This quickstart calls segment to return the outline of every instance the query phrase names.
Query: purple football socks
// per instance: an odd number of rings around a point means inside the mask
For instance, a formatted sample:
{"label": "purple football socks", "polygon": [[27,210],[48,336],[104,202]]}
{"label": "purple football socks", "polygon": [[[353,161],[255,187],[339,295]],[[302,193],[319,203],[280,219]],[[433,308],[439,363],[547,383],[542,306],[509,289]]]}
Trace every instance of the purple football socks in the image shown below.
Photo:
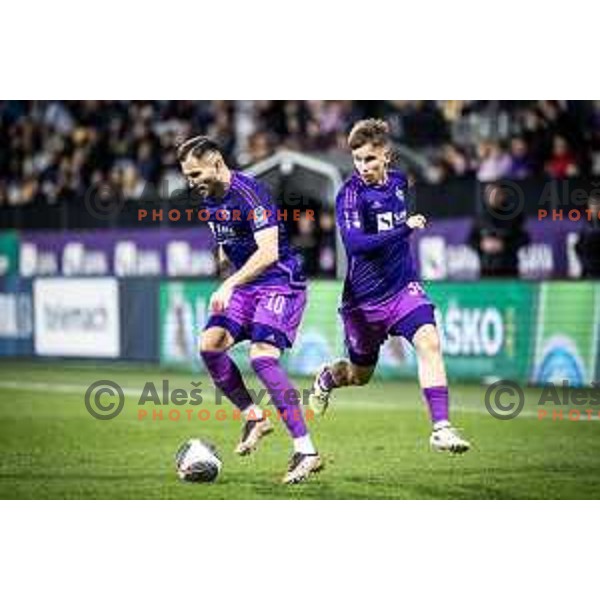
{"label": "purple football socks", "polygon": [[270,395],[292,438],[304,437],[307,433],[298,393],[276,358],[268,357],[259,357],[251,361],[252,367]]}
{"label": "purple football socks", "polygon": [[244,383],[239,369],[226,352],[202,351],[201,356],[208,371],[214,383],[233,403],[241,411],[243,411],[254,403]]}
{"label": "purple football socks", "polygon": [[434,424],[441,421],[449,421],[449,396],[447,386],[433,386],[435,387],[424,388],[423,391],[430,413],[431,419]]}
{"label": "purple football socks", "polygon": [[318,381],[319,385],[323,390],[328,392],[337,387],[338,387],[336,382],[330,369],[325,367],[321,373]]}

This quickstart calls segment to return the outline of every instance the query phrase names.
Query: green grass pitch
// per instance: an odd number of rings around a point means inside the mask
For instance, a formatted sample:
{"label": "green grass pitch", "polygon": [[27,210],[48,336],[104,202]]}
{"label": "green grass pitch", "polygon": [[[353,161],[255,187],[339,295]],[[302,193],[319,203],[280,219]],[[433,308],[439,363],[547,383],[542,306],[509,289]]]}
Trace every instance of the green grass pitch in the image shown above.
{"label": "green grass pitch", "polygon": [[[470,453],[455,457],[433,453],[428,448],[429,425],[416,383],[374,380],[368,387],[338,391],[326,419],[310,423],[313,434],[327,467],[311,481],[289,488],[280,483],[291,447],[281,422],[255,455],[240,459],[232,453],[240,431],[240,422],[183,418],[179,421],[138,419],[138,398],[145,381],[170,379],[171,386],[190,390],[190,382],[201,376],[165,371],[156,367],[72,362],[37,362],[0,360],[0,498],[273,499],[359,499],[600,498],[600,424],[597,420],[582,422],[540,420],[536,418],[538,390],[528,389],[526,409],[516,420],[498,421],[485,412],[482,385],[453,385],[453,419],[474,445]],[[172,458],[179,444],[189,437],[202,437],[215,443],[225,464],[220,477],[214,484],[187,484],[177,481]],[[85,409],[83,397],[88,385],[98,379],[112,379],[126,389],[125,410],[114,420],[97,421]],[[207,383],[203,386],[203,397],[213,397]],[[298,386],[309,386],[308,380],[296,379]],[[215,409],[209,401],[197,408]]]}

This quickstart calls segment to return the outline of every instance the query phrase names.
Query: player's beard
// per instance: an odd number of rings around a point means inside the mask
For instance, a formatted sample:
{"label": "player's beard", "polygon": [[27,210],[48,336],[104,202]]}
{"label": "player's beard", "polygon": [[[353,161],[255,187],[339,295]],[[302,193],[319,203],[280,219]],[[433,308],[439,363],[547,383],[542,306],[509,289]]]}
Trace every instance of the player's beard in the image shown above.
{"label": "player's beard", "polygon": [[209,197],[213,198],[215,197],[217,198],[222,196],[224,192],[223,185],[219,181],[215,180],[210,180],[197,185],[196,188],[196,192],[204,199]]}
{"label": "player's beard", "polygon": [[194,190],[203,200],[207,198],[209,194],[208,193],[209,188],[205,185],[197,185],[194,189]]}
{"label": "player's beard", "polygon": [[219,180],[214,179],[209,185],[210,191],[209,196],[216,198],[221,198],[225,195],[227,191],[227,187],[224,183]]}

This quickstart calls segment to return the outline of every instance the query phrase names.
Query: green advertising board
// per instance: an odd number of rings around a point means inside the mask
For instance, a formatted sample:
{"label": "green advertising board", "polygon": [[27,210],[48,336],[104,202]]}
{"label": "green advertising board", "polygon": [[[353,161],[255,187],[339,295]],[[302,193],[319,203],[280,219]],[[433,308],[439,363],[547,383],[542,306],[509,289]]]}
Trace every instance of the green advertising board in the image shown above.
{"label": "green advertising board", "polygon": [[293,374],[313,375],[321,365],[337,357],[343,356],[344,352],[342,326],[337,312],[342,283],[338,281],[317,281],[310,285],[308,291],[308,300],[301,327],[294,345],[288,356],[288,367]]}
{"label": "green advertising board", "polygon": [[497,282],[480,282],[475,286],[469,283],[447,284],[431,289],[431,295],[441,314],[442,343],[449,373],[457,378],[504,378],[523,380],[528,376],[536,311],[536,284],[532,283],[507,281]]}
{"label": "green advertising board", "polygon": [[162,282],[160,288],[159,316],[160,328],[160,364],[200,368],[198,349],[199,334],[207,321],[210,296],[217,287],[218,281],[208,281],[186,282]]}
{"label": "green advertising board", "polygon": [[17,232],[7,232],[5,233],[0,233],[0,277],[8,276],[18,274],[19,240]]}
{"label": "green advertising board", "polygon": [[[447,370],[450,378],[482,381],[486,379],[511,378],[522,381],[529,376],[533,348],[536,317],[537,283],[507,281],[501,282],[456,283],[440,282],[429,284],[426,289],[436,306]],[[289,358],[290,371],[297,374],[313,374],[322,363],[344,355],[342,324],[337,311],[342,287],[341,282],[314,282],[309,289],[309,302],[298,338]],[[377,375],[387,378],[416,377],[416,362],[414,352],[410,344],[399,338],[390,338],[381,349]]]}
{"label": "green advertising board", "polygon": [[535,351],[531,376],[531,381],[536,384],[568,382],[571,386],[589,386],[596,377],[600,322],[600,284],[588,282],[548,282],[540,284]]}
{"label": "green advertising board", "polygon": [[[427,284],[427,290],[437,309],[436,313],[448,375],[452,379],[482,381],[504,378],[537,383],[568,380],[571,385],[588,385],[599,374],[600,284],[581,282],[553,282],[543,283],[496,280],[464,283],[436,282]],[[207,320],[209,298],[219,283],[215,281],[162,282],[160,294],[160,355],[162,363],[201,369],[197,350],[200,334]],[[284,363],[292,375],[312,375],[324,363],[345,355],[342,325],[338,312],[342,281],[315,281],[309,285],[307,307],[293,349],[284,355]],[[401,338],[390,338],[382,348],[377,375],[386,378],[417,378],[415,355],[411,345]],[[249,370],[248,343],[235,347],[231,354],[242,370]]]}
{"label": "green advertising board", "polygon": [[[439,327],[447,370],[450,378],[482,381],[497,378],[526,379],[529,371],[536,306],[536,288],[534,283],[503,281],[486,282],[460,283],[439,282],[426,284],[428,294],[436,306],[436,319]],[[416,364],[414,352],[409,343],[399,339],[390,339],[381,352],[379,373],[386,377],[403,376],[416,376]]]}

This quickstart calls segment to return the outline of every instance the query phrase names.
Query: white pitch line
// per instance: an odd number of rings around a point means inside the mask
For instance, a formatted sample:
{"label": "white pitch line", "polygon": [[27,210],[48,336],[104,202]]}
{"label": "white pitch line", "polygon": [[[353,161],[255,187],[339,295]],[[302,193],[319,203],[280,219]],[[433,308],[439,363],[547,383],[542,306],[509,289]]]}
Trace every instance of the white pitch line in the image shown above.
{"label": "white pitch line", "polygon": [[[31,391],[45,391],[69,393],[78,393],[85,394],[85,391],[89,388],[80,385],[42,382],[27,382],[27,383],[12,381],[0,381],[0,388]],[[126,387],[122,387],[123,392],[126,394],[141,394],[142,389]]]}
{"label": "white pitch line", "polygon": [[[22,391],[58,392],[70,394],[79,394],[83,396],[88,388],[77,384],[36,382],[0,381],[0,389],[10,389]],[[331,404],[332,413],[338,406],[344,410],[387,410],[412,411],[419,406],[418,401],[413,405],[383,402],[374,402],[358,400],[352,401],[337,400]],[[452,412],[486,415],[491,416],[485,408],[469,405],[462,405],[455,402],[451,404]],[[144,388],[122,387],[123,392],[128,396],[140,396]],[[517,417],[533,418],[538,419],[538,412],[531,410],[523,410]],[[599,421],[598,411],[590,418],[581,410],[580,422]],[[561,407],[565,416],[564,421],[569,421],[567,416],[569,410],[574,410],[574,407]],[[551,421],[551,417],[546,417],[543,421]],[[549,415],[552,412],[547,408]]]}

